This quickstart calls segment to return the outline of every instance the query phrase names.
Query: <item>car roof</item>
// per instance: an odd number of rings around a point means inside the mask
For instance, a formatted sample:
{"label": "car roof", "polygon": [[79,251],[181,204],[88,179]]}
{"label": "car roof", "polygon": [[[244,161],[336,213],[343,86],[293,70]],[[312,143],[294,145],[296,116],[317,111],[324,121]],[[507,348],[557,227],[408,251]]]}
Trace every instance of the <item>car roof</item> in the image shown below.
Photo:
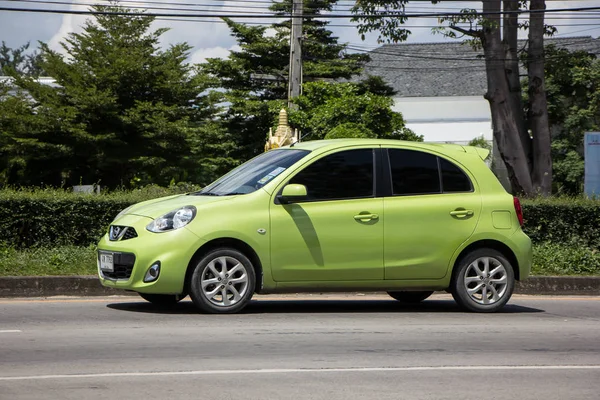
{"label": "car roof", "polygon": [[297,143],[290,146],[285,146],[288,148],[308,150],[310,151],[317,150],[325,150],[348,146],[358,145],[389,146],[405,146],[415,148],[427,149],[447,154],[454,152],[477,154],[484,160],[489,153],[489,150],[470,146],[464,146],[456,144],[446,143],[421,142],[387,139],[329,139],[327,140],[314,140]]}
{"label": "car roof", "polygon": [[362,139],[337,139],[315,140],[301,142],[293,145],[293,148],[312,150],[328,147],[333,148],[351,145],[402,145],[407,145],[413,147],[418,147],[434,149],[447,148],[465,152],[464,146],[453,144],[439,143],[421,142],[387,139]]}

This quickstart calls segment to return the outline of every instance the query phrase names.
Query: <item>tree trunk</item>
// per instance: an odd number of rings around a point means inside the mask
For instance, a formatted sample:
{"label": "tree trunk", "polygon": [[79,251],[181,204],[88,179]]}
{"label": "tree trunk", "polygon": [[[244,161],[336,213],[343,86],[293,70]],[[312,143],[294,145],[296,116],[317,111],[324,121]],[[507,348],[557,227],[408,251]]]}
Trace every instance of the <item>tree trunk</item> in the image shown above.
{"label": "tree trunk", "polygon": [[518,112],[516,112],[514,103],[511,99],[511,93],[505,69],[504,50],[501,38],[501,0],[484,0],[483,5],[483,14],[489,23],[484,26],[481,37],[484,51],[488,89],[485,98],[489,101],[491,110],[494,135],[498,148],[507,168],[514,191],[528,195],[532,193],[533,187],[526,153],[519,135],[519,127]]}
{"label": "tree trunk", "polygon": [[[533,12],[530,17],[528,63],[529,91],[529,118],[533,139],[533,161],[532,176],[534,192],[546,196],[551,194],[552,186],[552,174],[551,143],[544,75],[544,12]],[[545,0],[531,0],[530,5],[530,11],[545,10]]]}
{"label": "tree trunk", "polygon": [[[530,170],[532,165],[531,154],[531,138],[527,130],[525,122],[525,116],[523,104],[521,83],[519,71],[518,44],[518,14],[514,13],[504,14],[503,21],[503,42],[505,54],[505,67],[510,93],[510,98],[517,122],[519,132]],[[503,0],[503,7],[504,11],[518,11],[520,0]]]}

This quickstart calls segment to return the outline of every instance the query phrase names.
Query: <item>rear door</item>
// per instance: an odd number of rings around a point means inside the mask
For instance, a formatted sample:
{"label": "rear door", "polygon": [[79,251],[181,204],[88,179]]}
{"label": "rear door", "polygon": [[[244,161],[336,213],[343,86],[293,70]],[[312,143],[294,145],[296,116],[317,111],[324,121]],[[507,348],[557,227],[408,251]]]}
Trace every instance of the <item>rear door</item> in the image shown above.
{"label": "rear door", "polygon": [[480,214],[482,201],[480,194],[473,185],[473,180],[457,162],[439,155],[418,150],[396,149],[388,149],[391,196],[384,197],[384,261],[385,279],[439,279],[445,276],[450,259],[457,248],[473,234]]}

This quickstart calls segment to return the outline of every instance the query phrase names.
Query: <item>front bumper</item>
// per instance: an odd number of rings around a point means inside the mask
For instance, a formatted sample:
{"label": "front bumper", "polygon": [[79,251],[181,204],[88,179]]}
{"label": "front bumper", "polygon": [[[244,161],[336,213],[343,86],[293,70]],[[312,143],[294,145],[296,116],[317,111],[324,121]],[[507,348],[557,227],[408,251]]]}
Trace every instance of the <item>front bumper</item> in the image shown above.
{"label": "front bumper", "polygon": [[[196,235],[184,227],[176,230],[162,233],[154,233],[147,231],[145,227],[151,222],[152,218],[134,215],[124,215],[112,223],[116,225],[134,227],[138,236],[127,240],[110,241],[107,233],[98,243],[98,275],[103,286],[146,293],[161,294],[179,294],[183,292],[187,268],[197,249],[201,247],[204,242]],[[115,273],[104,273],[100,268],[99,253],[110,253],[114,255]],[[161,266],[159,278],[152,282],[145,283],[143,279],[147,271],[156,261],[160,261]]]}

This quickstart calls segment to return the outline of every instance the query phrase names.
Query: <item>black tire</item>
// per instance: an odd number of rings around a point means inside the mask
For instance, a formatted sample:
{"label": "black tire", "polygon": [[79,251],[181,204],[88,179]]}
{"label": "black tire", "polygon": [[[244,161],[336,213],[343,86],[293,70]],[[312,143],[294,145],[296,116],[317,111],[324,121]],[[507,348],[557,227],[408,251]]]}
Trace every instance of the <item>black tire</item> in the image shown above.
{"label": "black tire", "polygon": [[[249,303],[254,293],[256,280],[254,267],[249,259],[241,252],[232,248],[220,248],[210,252],[201,258],[195,267],[191,276],[190,289],[190,296],[195,305],[203,312],[218,314],[227,314],[239,312]],[[239,297],[237,299],[235,292]]]}
{"label": "black tire", "polygon": [[431,291],[393,291],[391,292],[387,292],[391,297],[403,303],[412,304],[417,304],[431,296],[435,292]]}
{"label": "black tire", "polygon": [[186,296],[176,295],[154,294],[142,293],[138,293],[143,299],[157,306],[164,307],[171,307],[178,303],[178,302]]}
{"label": "black tire", "polygon": [[[468,311],[484,313],[496,312],[503,308],[512,295],[515,284],[514,272],[513,267],[504,255],[496,250],[482,247],[467,254],[457,263],[453,276],[450,289],[453,297],[460,307]],[[488,260],[487,275],[485,271],[485,259]],[[469,290],[476,291],[471,294]]]}

